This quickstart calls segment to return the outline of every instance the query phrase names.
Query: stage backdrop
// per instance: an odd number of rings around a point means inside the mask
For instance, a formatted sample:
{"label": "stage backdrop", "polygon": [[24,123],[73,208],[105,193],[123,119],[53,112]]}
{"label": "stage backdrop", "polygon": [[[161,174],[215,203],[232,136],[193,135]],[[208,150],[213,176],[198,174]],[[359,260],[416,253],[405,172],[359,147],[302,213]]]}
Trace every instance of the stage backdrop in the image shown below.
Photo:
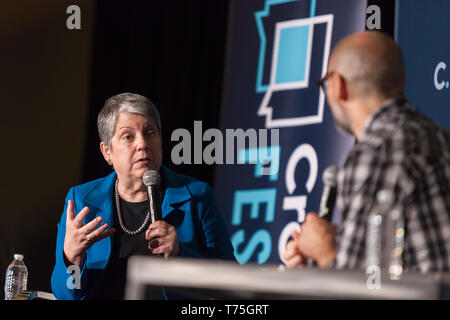
{"label": "stage backdrop", "polygon": [[405,95],[413,105],[441,125],[450,131],[450,43],[449,39],[450,31],[449,17],[450,11],[450,0],[435,0],[431,2],[419,0],[396,0],[396,39],[403,52],[407,74],[407,79]]}
{"label": "stage backdrop", "polygon": [[[316,83],[326,72],[330,50],[339,40],[348,35],[365,29],[366,1],[356,0],[325,1],[297,0],[260,0],[256,1],[231,1],[229,20],[225,84],[221,118],[221,131],[225,134],[226,130],[241,128],[250,135],[252,129],[279,129],[279,145],[265,148],[259,141],[258,146],[247,146],[240,150],[234,150],[236,162],[247,163],[258,159],[258,164],[224,164],[216,166],[215,189],[219,204],[226,219],[237,259],[240,263],[255,262],[260,264],[269,262],[279,263],[291,230],[298,229],[298,222],[302,222],[309,211],[317,211],[322,190],[322,172],[327,166],[340,163],[354,142],[354,138],[337,132],[324,95]],[[269,131],[268,136],[269,145],[271,135]],[[258,158],[258,148],[262,156]]]}

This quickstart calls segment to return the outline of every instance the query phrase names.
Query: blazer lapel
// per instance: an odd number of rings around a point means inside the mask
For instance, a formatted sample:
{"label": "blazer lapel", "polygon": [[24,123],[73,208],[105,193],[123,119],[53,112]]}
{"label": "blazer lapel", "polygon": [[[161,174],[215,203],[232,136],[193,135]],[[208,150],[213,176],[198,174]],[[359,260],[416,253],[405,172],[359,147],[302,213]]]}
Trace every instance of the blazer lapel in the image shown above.
{"label": "blazer lapel", "polygon": [[163,218],[167,216],[176,209],[184,211],[189,207],[188,202],[191,200],[192,196],[188,189],[186,185],[180,184],[179,179],[177,179],[175,172],[165,167],[161,166],[161,170],[164,170],[164,172],[166,187],[164,198],[162,205],[162,210]]}
{"label": "blazer lapel", "polygon": [[162,206],[163,219],[168,223],[177,229],[178,237],[180,243],[191,242],[193,238],[193,233],[194,227],[192,224],[192,214],[191,209],[193,197],[185,183],[181,183],[180,178],[178,178],[176,173],[171,170],[164,167],[161,167],[164,171],[166,186],[165,194]]}
{"label": "blazer lapel", "polygon": [[[86,194],[84,198],[86,205],[90,207],[90,211],[86,219],[85,223],[100,215],[103,219],[103,223],[107,223],[109,227],[114,227],[113,207],[114,189],[114,185],[117,173],[113,172],[104,178],[90,190]],[[112,247],[112,238],[111,236],[94,243],[87,251],[87,258],[88,268],[95,269],[104,269],[109,261]]]}
{"label": "blazer lapel", "polygon": [[108,225],[113,226],[114,221],[113,216],[113,207],[114,189],[114,185],[117,173],[113,172],[107,176],[98,184],[93,187],[90,191],[86,193],[84,200],[92,207],[98,208],[98,211],[102,212],[102,217]]}

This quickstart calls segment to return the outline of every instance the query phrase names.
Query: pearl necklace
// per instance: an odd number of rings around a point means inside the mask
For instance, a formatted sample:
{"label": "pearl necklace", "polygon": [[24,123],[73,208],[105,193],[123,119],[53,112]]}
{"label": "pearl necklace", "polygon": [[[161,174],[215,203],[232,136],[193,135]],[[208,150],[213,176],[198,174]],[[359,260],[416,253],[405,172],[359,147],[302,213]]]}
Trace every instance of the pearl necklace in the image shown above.
{"label": "pearl necklace", "polygon": [[119,222],[120,225],[123,231],[130,235],[135,235],[143,231],[143,230],[147,225],[150,219],[150,211],[148,211],[148,212],[145,219],[143,223],[138,229],[133,231],[126,228],[123,222],[120,206],[120,203],[118,189],[117,184],[118,186],[118,181],[116,178],[115,189],[115,196],[117,211]]}

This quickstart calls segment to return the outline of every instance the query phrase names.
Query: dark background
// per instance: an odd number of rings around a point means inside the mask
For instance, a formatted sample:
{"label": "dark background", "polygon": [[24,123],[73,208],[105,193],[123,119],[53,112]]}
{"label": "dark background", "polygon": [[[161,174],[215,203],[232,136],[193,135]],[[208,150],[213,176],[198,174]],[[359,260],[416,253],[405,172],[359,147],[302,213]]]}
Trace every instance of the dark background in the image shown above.
{"label": "dark background", "polygon": [[[228,10],[231,0],[154,0],[150,1],[72,0],[21,0],[2,4],[0,15],[0,85],[2,96],[0,133],[3,138],[1,164],[4,173],[1,185],[0,270],[5,271],[14,253],[23,253],[29,272],[28,289],[50,291],[50,278],[54,262],[56,228],[68,189],[72,186],[103,176],[110,172],[99,150],[99,140],[96,125],[96,117],[106,99],[120,92],[135,92],[149,97],[157,106],[161,114],[163,143],[163,163],[171,168],[170,152],[174,144],[170,140],[172,130],[184,127],[192,133],[194,120],[203,121],[203,130],[219,127],[219,119],[226,47]],[[214,185],[214,167],[206,165],[176,165],[177,172],[188,174]],[[394,30],[394,1],[368,1],[381,7],[381,29],[392,35]],[[67,30],[66,25],[66,7],[75,3],[81,7],[81,30]],[[3,290],[5,276],[0,276],[0,286]]]}
{"label": "dark background", "polygon": [[[178,128],[185,128],[193,134],[193,120],[202,120],[203,130],[218,127],[224,66],[228,6],[227,0],[184,0],[177,1],[98,1],[95,19],[94,42],[92,58],[92,84],[90,89],[88,123],[88,138],[86,142],[85,164],[83,172],[83,181],[88,181],[103,176],[110,171],[99,151],[99,142],[96,123],[97,115],[107,98],[122,92],[134,92],[149,97],[157,106],[161,115],[163,143],[163,162],[166,166],[174,168],[170,160],[170,151],[175,144],[170,141],[171,133]],[[212,184],[213,176],[213,166],[182,165],[177,167],[177,171],[201,178]]]}

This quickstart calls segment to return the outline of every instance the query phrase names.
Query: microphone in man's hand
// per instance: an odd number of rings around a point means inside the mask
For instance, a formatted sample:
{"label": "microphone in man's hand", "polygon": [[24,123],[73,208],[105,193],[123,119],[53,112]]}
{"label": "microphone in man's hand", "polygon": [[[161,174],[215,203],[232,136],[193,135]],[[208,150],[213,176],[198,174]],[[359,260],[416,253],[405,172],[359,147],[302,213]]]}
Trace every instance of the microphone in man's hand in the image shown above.
{"label": "microphone in man's hand", "polygon": [[322,175],[323,186],[323,190],[320,202],[319,213],[318,212],[319,217],[325,218],[326,220],[331,221],[332,213],[335,205],[337,193],[337,177],[339,169],[335,166],[328,166],[324,171]]}
{"label": "microphone in man's hand", "polygon": [[142,180],[144,184],[147,188],[149,204],[149,208],[151,219],[151,223],[154,223],[155,221],[162,220],[161,208],[160,191],[160,184],[161,180],[159,172],[155,170],[149,170],[144,173]]}

